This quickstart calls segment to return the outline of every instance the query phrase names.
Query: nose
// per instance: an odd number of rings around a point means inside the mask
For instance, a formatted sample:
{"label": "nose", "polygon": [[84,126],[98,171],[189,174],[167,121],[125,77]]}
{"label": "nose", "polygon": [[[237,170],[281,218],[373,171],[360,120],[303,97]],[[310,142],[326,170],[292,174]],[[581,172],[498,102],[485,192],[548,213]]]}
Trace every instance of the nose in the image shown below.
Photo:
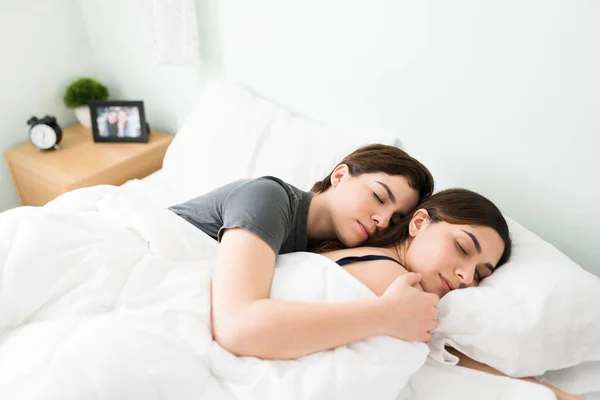
{"label": "nose", "polygon": [[465,285],[467,286],[471,284],[474,280],[475,268],[475,266],[462,266],[458,268],[457,268],[455,272],[461,283],[461,285]]}
{"label": "nose", "polygon": [[389,212],[380,212],[373,215],[372,218],[378,230],[383,230],[387,228],[389,226],[393,213]]}

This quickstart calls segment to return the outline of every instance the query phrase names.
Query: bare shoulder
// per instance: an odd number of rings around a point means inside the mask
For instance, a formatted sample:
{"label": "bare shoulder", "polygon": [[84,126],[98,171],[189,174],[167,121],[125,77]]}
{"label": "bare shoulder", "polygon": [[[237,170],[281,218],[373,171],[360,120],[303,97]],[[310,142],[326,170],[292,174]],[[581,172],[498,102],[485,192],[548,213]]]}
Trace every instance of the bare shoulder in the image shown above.
{"label": "bare shoulder", "polygon": [[[390,284],[397,278],[408,273],[406,269],[396,262],[389,260],[374,260],[370,261],[363,261],[350,263],[345,265],[344,269],[360,281],[378,296],[382,295]],[[335,261],[345,257],[371,255],[375,255],[390,256],[389,252],[385,249],[373,247],[359,247],[361,248],[343,249],[321,254]]]}
{"label": "bare shoulder", "polygon": [[379,255],[390,256],[389,251],[390,250],[377,247],[367,247],[366,246],[362,247],[348,248],[343,249],[320,253],[322,255],[329,258],[334,261],[338,260],[345,257],[357,256],[358,257],[366,255]]}

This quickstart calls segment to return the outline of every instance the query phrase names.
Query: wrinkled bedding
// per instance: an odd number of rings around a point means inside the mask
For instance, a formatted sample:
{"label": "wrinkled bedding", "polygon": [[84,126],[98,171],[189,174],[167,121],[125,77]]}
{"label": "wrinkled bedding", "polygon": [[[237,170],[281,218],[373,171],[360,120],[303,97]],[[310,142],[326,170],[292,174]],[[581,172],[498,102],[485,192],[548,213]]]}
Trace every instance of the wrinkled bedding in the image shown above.
{"label": "wrinkled bedding", "polygon": [[[374,337],[329,351],[287,361],[265,361],[250,357],[237,358],[212,341],[210,330],[209,284],[218,244],[194,227],[164,208],[153,205],[135,191],[109,186],[98,186],[67,193],[42,208],[21,207],[0,214],[0,399],[124,398],[155,399],[363,399],[376,394],[378,399],[394,399],[404,393],[410,378],[427,360],[428,348],[425,344],[405,342],[388,337]],[[375,296],[367,288],[325,257],[309,253],[298,253],[279,258],[271,294],[275,298],[309,301],[345,301]]]}

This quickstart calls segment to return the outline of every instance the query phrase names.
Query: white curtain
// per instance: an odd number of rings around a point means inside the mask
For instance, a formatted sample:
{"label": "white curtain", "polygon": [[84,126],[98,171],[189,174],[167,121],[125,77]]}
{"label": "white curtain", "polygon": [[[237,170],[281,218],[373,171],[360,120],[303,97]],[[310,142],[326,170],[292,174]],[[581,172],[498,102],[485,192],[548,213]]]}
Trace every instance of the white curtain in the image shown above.
{"label": "white curtain", "polygon": [[154,37],[154,58],[156,63],[160,65],[168,65],[192,67],[198,65],[200,61],[199,43],[196,8],[193,0],[153,0],[153,24],[152,28]]}

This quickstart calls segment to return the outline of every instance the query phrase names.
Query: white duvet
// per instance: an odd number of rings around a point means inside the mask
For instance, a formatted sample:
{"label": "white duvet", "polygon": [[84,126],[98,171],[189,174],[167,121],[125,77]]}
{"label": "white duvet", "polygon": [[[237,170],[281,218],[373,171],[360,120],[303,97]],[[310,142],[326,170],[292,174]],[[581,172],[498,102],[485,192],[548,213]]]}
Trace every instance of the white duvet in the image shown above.
{"label": "white duvet", "polygon": [[[69,193],[41,208],[19,208],[0,214],[0,399],[277,399],[406,399],[467,398],[475,386],[472,377],[482,373],[472,371],[468,379],[455,373],[460,367],[444,367],[426,363],[428,348],[425,344],[405,342],[387,337],[375,337],[335,349],[288,361],[269,361],[235,357],[213,342],[210,331],[209,287],[212,265],[218,246],[216,242],[163,207],[153,205],[134,191],[110,186],[99,186]],[[366,287],[325,257],[307,252],[279,257],[272,288],[272,297],[296,300],[327,302],[354,300],[374,296]],[[491,389],[496,398],[552,398],[547,390],[536,385],[486,375],[480,390]]]}

